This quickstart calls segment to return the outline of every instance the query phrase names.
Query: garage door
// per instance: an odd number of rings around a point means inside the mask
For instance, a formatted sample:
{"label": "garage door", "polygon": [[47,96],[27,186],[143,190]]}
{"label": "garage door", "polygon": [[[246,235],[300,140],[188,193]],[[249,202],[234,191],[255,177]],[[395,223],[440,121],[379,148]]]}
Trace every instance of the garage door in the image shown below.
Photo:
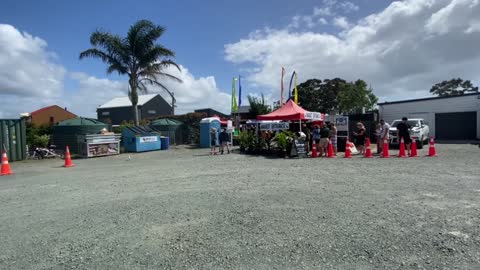
{"label": "garage door", "polygon": [[437,113],[435,116],[435,130],[436,138],[442,140],[472,140],[476,139],[477,123],[477,116],[476,112],[461,112],[459,113]]}

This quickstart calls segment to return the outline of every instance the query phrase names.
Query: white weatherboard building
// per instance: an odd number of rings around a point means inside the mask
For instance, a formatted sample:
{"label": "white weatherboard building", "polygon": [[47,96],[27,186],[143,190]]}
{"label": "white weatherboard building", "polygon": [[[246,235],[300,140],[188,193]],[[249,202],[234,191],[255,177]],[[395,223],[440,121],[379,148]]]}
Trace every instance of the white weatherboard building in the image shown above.
{"label": "white weatherboard building", "polygon": [[436,97],[402,101],[379,103],[379,110],[380,118],[391,124],[395,120],[400,119],[404,116],[410,118],[422,118],[426,121],[430,128],[430,134],[439,140],[471,140],[480,139],[480,93],[472,93],[459,96],[443,97]]}

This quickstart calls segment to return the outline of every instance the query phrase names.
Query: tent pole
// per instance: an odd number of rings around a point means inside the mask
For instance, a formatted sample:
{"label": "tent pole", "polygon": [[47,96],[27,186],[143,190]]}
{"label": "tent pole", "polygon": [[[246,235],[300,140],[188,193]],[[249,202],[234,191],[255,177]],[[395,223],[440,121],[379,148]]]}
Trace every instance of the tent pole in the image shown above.
{"label": "tent pole", "polygon": [[299,125],[299,129],[301,133],[302,131],[302,124],[301,126],[302,122],[300,118]]}

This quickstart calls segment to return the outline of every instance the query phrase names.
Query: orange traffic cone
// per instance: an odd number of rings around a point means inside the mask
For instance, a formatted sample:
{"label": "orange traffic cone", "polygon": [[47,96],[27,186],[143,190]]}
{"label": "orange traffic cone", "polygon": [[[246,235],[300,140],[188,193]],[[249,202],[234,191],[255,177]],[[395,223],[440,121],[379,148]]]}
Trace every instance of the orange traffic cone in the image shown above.
{"label": "orange traffic cone", "polygon": [[405,158],[406,156],[405,147],[405,143],[403,138],[402,136],[400,143],[400,145],[398,157]]}
{"label": "orange traffic cone", "polygon": [[8,159],[6,151],[4,150],[2,154],[1,166],[0,175],[3,176],[9,175],[13,174],[13,173],[10,168],[10,166],[8,162]]}
{"label": "orange traffic cone", "polygon": [[389,151],[389,144],[387,139],[385,139],[384,142],[383,150],[382,155],[381,157],[384,158],[390,158]]}
{"label": "orange traffic cone", "polygon": [[351,151],[350,143],[348,139],[347,138],[345,150],[345,154],[344,158],[352,158]]}
{"label": "orange traffic cone", "polygon": [[333,149],[333,145],[331,141],[329,141],[327,156],[327,158],[333,158],[335,157]]}
{"label": "orange traffic cone", "polygon": [[370,139],[368,138],[366,138],[366,147],[365,158],[372,158],[374,157],[371,150],[371,146]]}
{"label": "orange traffic cone", "polygon": [[437,157],[434,141],[434,139],[432,136],[430,139],[429,152],[430,153],[426,156],[433,157]]}
{"label": "orange traffic cone", "polygon": [[318,156],[317,150],[317,146],[315,140],[314,140],[312,144],[312,153],[311,157],[313,158],[317,158]]}
{"label": "orange traffic cone", "polygon": [[74,165],[71,159],[69,148],[69,146],[66,146],[65,157],[65,162],[64,167],[68,168],[69,167],[73,167]]}
{"label": "orange traffic cone", "polygon": [[411,148],[411,152],[410,157],[418,157],[417,148],[416,141],[414,138],[412,141]]}

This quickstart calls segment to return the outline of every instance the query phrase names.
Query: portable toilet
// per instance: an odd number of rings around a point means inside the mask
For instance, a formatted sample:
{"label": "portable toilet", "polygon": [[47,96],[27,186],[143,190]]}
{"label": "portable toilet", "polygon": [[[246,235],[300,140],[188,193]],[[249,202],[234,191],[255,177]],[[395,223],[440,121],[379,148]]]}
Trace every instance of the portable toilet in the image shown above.
{"label": "portable toilet", "polygon": [[160,134],[154,130],[147,126],[132,126],[123,128],[122,132],[123,144],[126,152],[141,152],[159,150],[161,149],[161,143]]}
{"label": "portable toilet", "polygon": [[211,143],[211,139],[210,134],[211,129],[214,128],[216,129],[216,136],[217,146],[218,144],[218,136],[220,131],[221,125],[220,121],[219,119],[214,117],[215,118],[205,118],[200,121],[200,147],[203,148],[209,148]]}

